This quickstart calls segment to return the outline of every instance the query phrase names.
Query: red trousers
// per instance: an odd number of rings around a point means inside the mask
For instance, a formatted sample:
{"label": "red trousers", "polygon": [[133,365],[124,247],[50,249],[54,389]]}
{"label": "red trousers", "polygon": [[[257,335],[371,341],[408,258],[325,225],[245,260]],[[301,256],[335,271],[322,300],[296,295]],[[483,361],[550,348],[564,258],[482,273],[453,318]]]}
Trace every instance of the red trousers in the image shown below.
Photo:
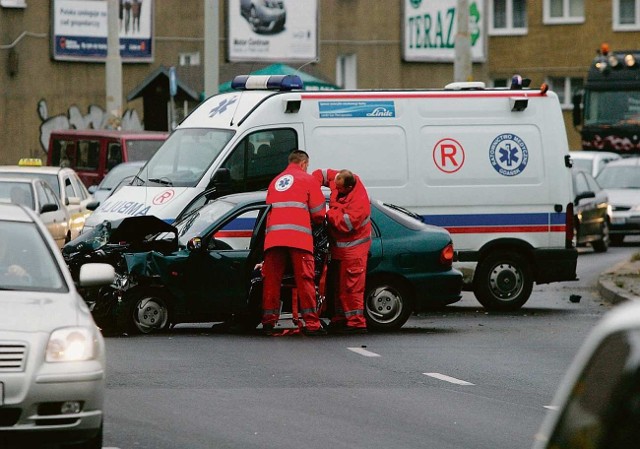
{"label": "red trousers", "polygon": [[265,252],[262,270],[263,278],[263,299],[262,303],[263,311],[262,324],[268,324],[275,325],[279,317],[281,285],[287,261],[291,259],[300,306],[299,310],[307,329],[311,331],[319,329],[321,325],[316,310],[317,306],[314,279],[314,269],[315,263],[312,253],[301,249],[286,247],[272,247]]}
{"label": "red trousers", "polygon": [[334,312],[331,319],[332,323],[345,324],[350,327],[366,328],[366,319],[364,315],[364,294],[366,279],[366,270],[367,262],[366,258],[358,258],[337,260],[333,259],[330,264],[328,280],[331,284],[327,287],[332,289],[331,295],[334,299]]}

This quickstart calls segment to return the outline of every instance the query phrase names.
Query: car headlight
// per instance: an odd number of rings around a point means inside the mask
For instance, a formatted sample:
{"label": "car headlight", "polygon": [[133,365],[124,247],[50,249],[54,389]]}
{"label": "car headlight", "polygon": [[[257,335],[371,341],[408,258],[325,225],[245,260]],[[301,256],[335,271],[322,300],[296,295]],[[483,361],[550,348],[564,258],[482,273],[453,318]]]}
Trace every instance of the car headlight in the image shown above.
{"label": "car headlight", "polygon": [[68,362],[89,360],[95,358],[96,352],[96,344],[93,332],[89,329],[81,327],[69,327],[55,330],[51,334],[47,345],[45,362]]}

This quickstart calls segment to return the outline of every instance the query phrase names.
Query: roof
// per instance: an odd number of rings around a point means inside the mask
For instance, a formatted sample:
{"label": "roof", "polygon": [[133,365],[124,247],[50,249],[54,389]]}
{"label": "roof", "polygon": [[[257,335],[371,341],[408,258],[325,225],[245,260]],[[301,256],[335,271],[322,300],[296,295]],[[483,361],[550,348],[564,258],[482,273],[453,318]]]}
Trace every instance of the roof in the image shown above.
{"label": "roof", "polygon": [[629,158],[624,158],[615,160],[608,163],[607,166],[631,166],[640,165],[640,157],[633,157]]}
{"label": "roof", "polygon": [[0,173],[14,172],[33,173],[53,174],[56,175],[65,171],[70,172],[74,172],[74,170],[70,168],[66,167],[46,166],[27,166],[9,165],[0,166]]}
{"label": "roof", "polygon": [[[147,77],[127,95],[127,101],[131,101],[140,97],[143,97],[148,90],[156,91],[153,86],[157,84],[166,85],[166,90],[167,96],[169,91],[169,68],[162,65],[147,75]],[[177,94],[175,97],[178,101],[188,100],[189,101],[199,101],[200,99],[199,93],[194,90],[180,79],[180,77],[176,72]]]}
{"label": "roof", "polygon": [[121,138],[135,138],[164,139],[170,134],[168,132],[136,130],[117,130],[95,129],[60,129],[51,131],[51,135],[60,135],[60,134],[72,136],[89,136]]}
{"label": "roof", "polygon": [[32,214],[25,208],[21,206],[9,203],[0,203],[0,221],[10,221],[31,222],[35,221]]}

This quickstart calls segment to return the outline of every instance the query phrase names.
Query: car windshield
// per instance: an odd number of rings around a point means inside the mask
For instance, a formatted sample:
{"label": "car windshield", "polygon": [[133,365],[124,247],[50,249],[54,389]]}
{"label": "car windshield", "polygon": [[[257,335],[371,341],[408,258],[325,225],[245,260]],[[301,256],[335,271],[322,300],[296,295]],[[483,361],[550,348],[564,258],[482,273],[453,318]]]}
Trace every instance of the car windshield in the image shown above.
{"label": "car windshield", "polygon": [[35,209],[33,191],[29,183],[5,180],[0,180],[0,202],[20,204],[33,210]]}
{"label": "car windshield", "polygon": [[607,165],[599,174],[596,179],[600,186],[605,189],[640,189],[640,165],[626,166],[615,166]]}
{"label": "car windshield", "polygon": [[187,242],[192,238],[198,236],[214,222],[234,208],[236,204],[221,200],[217,200],[201,208],[186,216],[179,222],[174,224],[178,232],[180,246],[186,246]]}
{"label": "car windshield", "polygon": [[179,187],[195,187],[209,167],[225,147],[233,135],[235,131],[216,129],[179,129],[172,133],[168,140],[163,144],[137,176],[136,181],[143,185],[159,185]]}
{"label": "car windshield", "polygon": [[50,249],[34,223],[30,223],[7,221],[0,221],[0,273],[0,290],[44,291],[49,292],[66,292],[68,289],[58,265]]}
{"label": "car windshield", "polygon": [[640,123],[640,91],[636,90],[602,91],[596,91],[590,90],[586,92],[584,107],[584,121],[585,125],[613,125],[636,124]]}
{"label": "car windshield", "polygon": [[423,225],[423,218],[419,215],[399,206],[387,203],[383,203],[377,200],[372,202],[372,205],[397,222],[410,229],[420,229]]}
{"label": "car windshield", "polygon": [[98,188],[101,190],[111,190],[115,187],[124,179],[136,175],[140,170],[141,166],[137,164],[120,164],[111,169],[100,184]]}
{"label": "car windshield", "polygon": [[61,195],[60,186],[57,174],[52,174],[40,172],[9,171],[5,172],[0,171],[0,175],[8,177],[19,178],[23,179],[26,178],[36,178],[41,179],[47,182],[53,189],[59,195]]}
{"label": "car windshield", "polygon": [[127,140],[127,153],[129,161],[145,161],[150,159],[164,142],[164,140]]}

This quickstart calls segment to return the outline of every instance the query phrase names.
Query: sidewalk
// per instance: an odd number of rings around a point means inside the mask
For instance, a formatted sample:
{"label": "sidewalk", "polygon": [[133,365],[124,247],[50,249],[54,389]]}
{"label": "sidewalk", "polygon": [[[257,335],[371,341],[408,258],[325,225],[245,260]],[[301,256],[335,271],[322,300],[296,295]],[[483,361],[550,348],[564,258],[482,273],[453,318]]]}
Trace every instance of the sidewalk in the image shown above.
{"label": "sidewalk", "polygon": [[640,261],[626,261],[618,264],[601,274],[598,281],[598,291],[605,300],[615,304],[623,301],[632,300],[640,300]]}

